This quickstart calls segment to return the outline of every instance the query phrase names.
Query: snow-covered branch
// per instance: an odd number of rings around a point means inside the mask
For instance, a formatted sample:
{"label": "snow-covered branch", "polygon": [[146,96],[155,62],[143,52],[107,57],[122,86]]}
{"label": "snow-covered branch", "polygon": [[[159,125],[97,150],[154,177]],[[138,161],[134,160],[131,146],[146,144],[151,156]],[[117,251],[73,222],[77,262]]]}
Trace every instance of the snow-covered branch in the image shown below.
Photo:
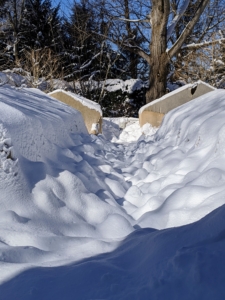
{"label": "snow-covered branch", "polygon": [[115,18],[118,20],[126,22],[137,23],[145,22],[149,23],[150,22],[150,18],[142,19],[138,19],[134,20],[123,18]]}
{"label": "snow-covered branch", "polygon": [[209,0],[202,0],[195,14],[195,15],[187,25],[183,31],[180,36],[170,49],[167,50],[169,57],[172,57],[179,51],[186,39],[191,33],[195,25],[199,19],[204,10],[208,4],[209,2]]}
{"label": "snow-covered branch", "polygon": [[201,43],[195,43],[197,44],[193,43],[188,45],[183,46],[182,49],[194,50],[195,49],[200,48],[214,44],[221,43],[221,42],[225,42],[225,38],[222,38],[218,39],[209,41],[205,41]]}
{"label": "snow-covered branch", "polygon": [[80,68],[80,70],[83,70],[90,66],[94,59],[96,59],[101,53],[100,52],[98,53],[91,58],[90,61],[84,63]]}

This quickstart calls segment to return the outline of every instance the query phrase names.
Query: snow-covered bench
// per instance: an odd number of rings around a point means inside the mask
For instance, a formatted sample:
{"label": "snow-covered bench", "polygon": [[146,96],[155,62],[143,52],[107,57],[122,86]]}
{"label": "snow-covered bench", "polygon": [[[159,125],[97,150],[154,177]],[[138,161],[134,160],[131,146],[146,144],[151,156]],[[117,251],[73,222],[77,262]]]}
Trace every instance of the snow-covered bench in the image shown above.
{"label": "snow-covered bench", "polygon": [[70,106],[81,112],[82,115],[86,126],[89,133],[92,134],[97,134],[102,132],[102,111],[100,105],[95,102],[73,93],[59,89],[47,94],[49,95],[60,101],[61,101]]}
{"label": "snow-covered bench", "polygon": [[211,91],[215,90],[215,88],[201,81],[199,81],[194,84],[188,84],[177,89],[152,102],[148,103],[139,110],[139,119],[140,127],[149,122],[152,126],[159,127],[165,114],[171,110],[188,102],[198,97]]}

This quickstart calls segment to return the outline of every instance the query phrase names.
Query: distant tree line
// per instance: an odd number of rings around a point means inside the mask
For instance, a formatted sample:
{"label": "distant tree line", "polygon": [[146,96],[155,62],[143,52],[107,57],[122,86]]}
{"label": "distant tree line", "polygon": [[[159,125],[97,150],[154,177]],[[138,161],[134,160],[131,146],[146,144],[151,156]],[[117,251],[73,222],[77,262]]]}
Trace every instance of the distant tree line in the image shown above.
{"label": "distant tree line", "polygon": [[75,1],[71,7],[69,16],[63,16],[60,12],[60,6],[54,7],[52,5],[51,0],[1,0],[0,15],[0,70],[16,68],[30,72],[34,77],[41,76],[48,76],[49,72],[55,71],[53,75],[57,78],[62,78],[69,81],[76,80],[84,81],[89,79],[104,80],[106,77],[111,78],[128,78],[141,76],[141,72],[137,71],[138,61],[131,72],[129,72],[127,53],[121,49],[115,48],[105,37],[108,33],[108,28],[105,20],[103,8],[97,11],[89,1]]}
{"label": "distant tree line", "polygon": [[[34,79],[45,78],[57,78],[72,82],[86,83],[91,80],[103,81],[109,78],[129,79],[134,78],[149,80],[150,85],[146,95],[147,103],[165,94],[167,81],[184,83],[191,82],[201,79],[218,87],[223,87],[225,80],[225,23],[225,6],[224,0],[153,0],[149,1],[141,0],[76,0],[63,12],[59,5],[55,7],[50,0],[0,0],[0,71],[7,69],[16,69],[21,72],[29,72]],[[96,101],[100,101],[104,95],[102,83]],[[85,88],[89,85],[85,84]]]}

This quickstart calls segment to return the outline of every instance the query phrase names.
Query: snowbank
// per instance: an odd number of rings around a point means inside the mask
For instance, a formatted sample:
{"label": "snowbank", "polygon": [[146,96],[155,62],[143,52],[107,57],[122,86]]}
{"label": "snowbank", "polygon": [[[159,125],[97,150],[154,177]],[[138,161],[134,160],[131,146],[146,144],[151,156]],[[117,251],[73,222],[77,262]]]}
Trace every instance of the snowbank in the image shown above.
{"label": "snowbank", "polygon": [[132,171],[132,164],[129,165],[133,175],[129,174],[129,179],[132,183],[132,187],[127,192],[125,196],[126,201],[124,204],[129,212],[137,221],[140,227],[151,227],[159,229],[176,226],[181,226],[198,220],[216,208],[224,204],[225,200],[223,196],[225,194],[224,181],[225,176],[224,161],[224,153],[225,141],[224,137],[225,119],[225,90],[218,90],[204,95],[168,113],[165,117],[161,126],[153,138],[140,141],[132,150],[134,154],[133,165],[138,167]]}
{"label": "snowbank", "polygon": [[[125,138],[126,145],[111,142],[109,137],[88,135],[79,113],[67,106],[50,98],[37,90],[5,88],[0,87],[0,268],[0,293],[3,300],[20,299],[75,299],[132,299],[136,300],[153,299],[195,299],[223,299],[225,294],[224,279],[225,268],[223,262],[225,245],[224,241],[225,165],[225,90],[219,90],[211,92],[169,112],[166,116],[160,129],[152,136],[141,136],[136,143],[128,143],[129,137]],[[125,122],[117,120],[122,128]]]}
{"label": "snowbank", "polygon": [[[16,273],[33,265],[59,265],[82,258],[114,249],[120,239],[134,230],[132,226],[133,222],[132,218],[126,214],[122,207],[117,203],[117,199],[123,197],[129,185],[114,169],[109,158],[112,150],[117,151],[115,146],[109,147],[105,141],[89,136],[80,113],[58,101],[35,89],[17,89],[4,86],[0,88],[0,197],[0,263],[1,267],[0,282],[5,281]],[[98,152],[105,153],[99,156]]]}
{"label": "snowbank", "polygon": [[79,300],[93,299],[126,300],[162,300],[169,299],[176,300],[223,299],[225,294],[224,280],[225,274],[224,256],[225,242],[224,238],[225,220],[225,208],[224,206],[198,222],[187,226],[158,231],[151,229],[138,229],[132,234],[127,237],[115,251],[66,266],[54,268],[33,268],[22,273],[0,287],[1,294],[5,300],[13,299],[15,292],[18,299],[29,300],[49,299],[59,300],[64,299],[71,300],[75,298]]}

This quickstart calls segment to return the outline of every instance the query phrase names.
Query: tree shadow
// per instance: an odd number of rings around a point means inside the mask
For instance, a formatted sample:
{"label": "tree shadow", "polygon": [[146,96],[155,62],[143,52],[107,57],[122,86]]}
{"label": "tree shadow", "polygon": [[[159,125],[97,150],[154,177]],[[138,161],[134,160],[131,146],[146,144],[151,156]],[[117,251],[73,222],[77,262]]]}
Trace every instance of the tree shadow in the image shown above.
{"label": "tree shadow", "polygon": [[[151,229],[139,229],[127,237],[116,250],[110,253],[102,254],[95,257],[91,257],[75,263],[64,266],[56,267],[36,267],[28,269],[10,280],[0,285],[0,291],[1,299],[8,300],[17,299],[30,300],[43,299],[66,300],[75,299],[79,300],[96,299],[140,299],[132,295],[132,291],[126,295],[127,291],[131,286],[135,287],[139,275],[132,271],[134,260],[136,264],[142,251],[137,252],[137,248],[140,243],[143,243],[145,238],[149,235],[153,234],[158,231]],[[129,257],[126,252],[129,248]],[[124,294],[124,288],[126,291]]]}

